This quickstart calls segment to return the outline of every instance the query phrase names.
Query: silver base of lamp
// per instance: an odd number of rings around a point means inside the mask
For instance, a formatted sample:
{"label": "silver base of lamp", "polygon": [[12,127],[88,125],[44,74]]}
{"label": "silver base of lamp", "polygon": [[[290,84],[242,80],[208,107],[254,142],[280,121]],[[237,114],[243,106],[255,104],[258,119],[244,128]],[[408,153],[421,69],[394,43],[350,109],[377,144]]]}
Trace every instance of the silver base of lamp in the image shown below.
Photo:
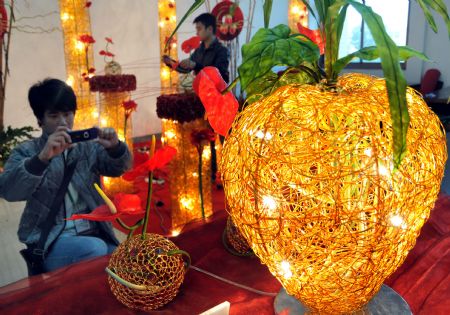
{"label": "silver base of lamp", "polygon": [[[391,288],[386,285],[382,285],[381,289],[367,305],[364,309],[355,313],[359,315],[383,315],[387,314],[406,315],[411,315],[412,313],[406,301],[396,292]],[[275,314],[281,314],[287,310],[287,314],[292,315],[299,315],[308,314],[308,308],[303,305],[295,298],[287,294],[284,288],[282,288],[275,299],[274,304]]]}

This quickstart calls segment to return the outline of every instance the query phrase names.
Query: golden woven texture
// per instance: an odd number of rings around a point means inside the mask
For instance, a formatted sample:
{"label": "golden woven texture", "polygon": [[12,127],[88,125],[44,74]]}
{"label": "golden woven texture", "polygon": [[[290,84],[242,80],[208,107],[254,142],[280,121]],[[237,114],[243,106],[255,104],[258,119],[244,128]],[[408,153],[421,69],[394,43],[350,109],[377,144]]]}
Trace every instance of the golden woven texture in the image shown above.
{"label": "golden woven texture", "polygon": [[228,217],[225,230],[225,240],[224,240],[227,251],[228,250],[233,254],[241,256],[249,256],[253,254],[252,250],[245,239],[239,231],[233,222],[231,217]]}
{"label": "golden woven texture", "polygon": [[[133,152],[132,133],[132,116],[128,117],[126,125],[126,132],[125,129],[125,110],[122,102],[128,101],[130,98],[130,92],[100,92],[100,127],[104,128],[107,127],[114,128],[116,131],[120,140],[126,143],[130,151]],[[128,193],[134,192],[133,182],[127,181],[120,177],[115,178],[109,177],[103,177],[104,190],[108,196],[112,196],[119,192]]]}
{"label": "golden woven texture", "polygon": [[107,277],[112,292],[118,300],[129,308],[146,311],[154,310],[170,302],[176,295],[180,286],[184,279],[185,269],[183,260],[180,255],[174,255],[170,256],[164,253],[173,250],[178,250],[178,248],[174,243],[160,235],[147,233],[144,241],[141,235],[136,235],[122,243],[118,247],[113,253],[110,259],[108,267],[123,279],[134,284],[147,286],[149,288],[144,291],[131,289],[121,284],[111,277]]}
{"label": "golden woven texture", "polygon": [[[172,228],[174,233],[181,231],[185,224],[191,221],[202,218],[200,193],[199,186],[199,154],[196,148],[191,142],[191,133],[195,130],[201,130],[207,128],[207,122],[203,119],[197,119],[190,122],[180,123],[178,121],[169,119],[162,119],[162,134],[164,143],[177,149],[177,154],[172,160],[169,165],[169,180],[171,207]],[[203,149],[202,156],[202,186],[205,216],[208,217],[212,215],[211,176],[211,154],[210,145],[206,144]]]}
{"label": "golden woven texture", "polygon": [[221,167],[226,197],[233,220],[258,257],[281,282],[289,294],[293,295],[314,312],[335,314],[352,312],[362,308],[378,291],[384,280],[401,265],[415,241],[437,198],[447,156],[445,135],[440,121],[414,90],[408,88],[407,99],[411,119],[407,136],[407,152],[398,170],[393,171],[392,154],[392,127],[388,100],[384,80],[360,74],[349,74],[340,78],[337,87],[338,93],[322,91],[320,87],[308,85],[291,85],[280,88],[270,96],[249,106],[238,116],[224,145]]}
{"label": "golden woven texture", "polygon": [[86,0],[59,0],[60,13],[61,17],[61,27],[63,32],[64,42],[64,47],[67,82],[73,89],[77,97],[77,112],[74,124],[74,129],[79,129],[90,128],[98,124],[98,112],[95,100],[95,94],[91,93],[89,87],[89,82],[85,80],[81,74],[88,73],[89,68],[94,67],[94,54],[92,44],[86,52],[84,45],[78,40],[81,35],[91,34],[91,30],[89,10],[86,6]]}

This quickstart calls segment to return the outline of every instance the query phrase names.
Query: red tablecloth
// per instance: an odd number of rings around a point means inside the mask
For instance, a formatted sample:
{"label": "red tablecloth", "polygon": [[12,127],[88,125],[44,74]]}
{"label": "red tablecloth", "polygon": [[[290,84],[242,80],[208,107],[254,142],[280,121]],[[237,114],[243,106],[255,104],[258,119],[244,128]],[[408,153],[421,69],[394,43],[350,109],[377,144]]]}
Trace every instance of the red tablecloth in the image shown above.
{"label": "red tablecloth", "polygon": [[[51,273],[22,280],[4,287],[0,289],[0,314],[140,314],[126,308],[115,299],[109,289],[104,270],[109,257],[103,257],[67,267]],[[440,196],[430,219],[424,227],[415,247],[411,252],[404,264],[386,283],[402,295],[415,314],[450,314],[450,308],[450,245],[450,196]],[[224,211],[218,211],[208,223],[191,225],[188,231],[173,239],[178,246],[191,254],[193,264],[230,280],[268,292],[277,292],[280,288],[280,284],[256,258],[244,258],[232,256],[225,251],[221,242],[221,236],[225,223],[226,215]],[[217,280],[193,270],[189,270],[179,293],[173,301],[153,314],[197,314],[227,300],[231,303],[231,314],[273,314],[273,297],[256,294]]]}

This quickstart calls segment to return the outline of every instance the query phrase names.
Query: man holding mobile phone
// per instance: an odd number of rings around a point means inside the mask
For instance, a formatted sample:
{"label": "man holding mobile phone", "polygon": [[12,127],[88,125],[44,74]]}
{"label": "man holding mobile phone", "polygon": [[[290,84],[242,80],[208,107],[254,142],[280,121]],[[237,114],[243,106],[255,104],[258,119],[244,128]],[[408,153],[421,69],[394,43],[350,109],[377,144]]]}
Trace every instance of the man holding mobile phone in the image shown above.
{"label": "man holding mobile phone", "polygon": [[91,141],[85,141],[74,144],[70,136],[77,108],[76,99],[73,89],[64,82],[56,79],[46,79],[30,87],[28,97],[30,105],[42,131],[42,135],[38,138],[25,142],[14,149],[4,168],[4,172],[0,176],[0,197],[10,201],[27,201],[21,218],[18,232],[19,240],[27,245],[29,252],[35,256],[40,255],[40,272],[46,272],[86,259],[111,253],[118,244],[110,223],[82,220],[68,221],[64,220],[74,214],[88,213],[104,202],[95,190],[94,183],[100,184],[100,175],[115,177],[122,175],[131,165],[131,155],[125,143],[119,141],[116,131],[111,128],[97,129],[98,138]]}

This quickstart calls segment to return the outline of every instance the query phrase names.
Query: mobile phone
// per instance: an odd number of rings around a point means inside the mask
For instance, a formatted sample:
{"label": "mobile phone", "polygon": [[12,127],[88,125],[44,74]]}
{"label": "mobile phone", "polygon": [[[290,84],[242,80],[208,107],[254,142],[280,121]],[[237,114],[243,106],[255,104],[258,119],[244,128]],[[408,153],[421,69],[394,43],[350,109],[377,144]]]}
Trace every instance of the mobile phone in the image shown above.
{"label": "mobile phone", "polygon": [[92,140],[98,137],[98,129],[96,128],[91,128],[87,129],[74,131],[67,132],[71,138],[72,143],[74,143]]}
{"label": "mobile phone", "polygon": [[[173,65],[177,64],[177,61],[172,58],[171,57],[167,55],[163,55],[162,59],[165,64],[169,67],[172,68]],[[187,73],[191,72],[191,70],[184,68],[178,65],[175,69],[178,72],[183,73]]]}

